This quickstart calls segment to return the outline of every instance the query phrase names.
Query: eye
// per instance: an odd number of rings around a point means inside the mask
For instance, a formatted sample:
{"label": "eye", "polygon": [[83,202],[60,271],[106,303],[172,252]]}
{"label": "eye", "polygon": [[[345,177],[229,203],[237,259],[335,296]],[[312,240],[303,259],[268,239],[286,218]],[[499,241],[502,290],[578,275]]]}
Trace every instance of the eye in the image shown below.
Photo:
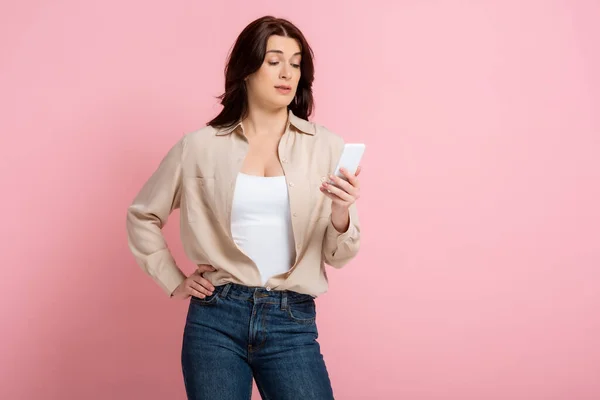
{"label": "eye", "polygon": [[278,61],[274,62],[270,61],[267,63],[272,66],[278,65],[279,63]]}
{"label": "eye", "polygon": [[292,67],[297,68],[297,69],[301,67],[300,66],[299,64],[292,64]]}

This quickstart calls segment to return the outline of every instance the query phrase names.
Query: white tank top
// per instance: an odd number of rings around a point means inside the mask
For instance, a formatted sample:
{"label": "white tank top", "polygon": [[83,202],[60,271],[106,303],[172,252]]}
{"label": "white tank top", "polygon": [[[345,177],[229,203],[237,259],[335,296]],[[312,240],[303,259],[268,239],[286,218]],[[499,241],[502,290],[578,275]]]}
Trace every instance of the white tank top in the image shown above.
{"label": "white tank top", "polygon": [[287,186],[285,176],[264,177],[238,173],[232,202],[231,229],[234,241],[241,250],[254,261],[260,271],[263,287],[272,276],[287,272],[293,264],[295,257],[295,250],[291,219]]}

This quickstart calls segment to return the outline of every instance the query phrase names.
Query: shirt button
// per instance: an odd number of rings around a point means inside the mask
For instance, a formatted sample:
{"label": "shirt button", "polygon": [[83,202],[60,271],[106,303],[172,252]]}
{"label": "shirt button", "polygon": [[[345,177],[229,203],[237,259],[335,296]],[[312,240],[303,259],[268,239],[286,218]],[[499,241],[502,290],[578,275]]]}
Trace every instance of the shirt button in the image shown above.
{"label": "shirt button", "polygon": [[271,291],[271,287],[267,286],[266,289],[267,291]]}
{"label": "shirt button", "polygon": [[282,160],[280,160],[284,163],[287,163],[287,159],[286,158],[282,158]]}
{"label": "shirt button", "polygon": [[293,215],[295,217],[297,217],[297,213],[294,212]]}
{"label": "shirt button", "polygon": [[289,184],[290,187],[293,187],[294,185],[293,181],[292,183],[291,181]]}

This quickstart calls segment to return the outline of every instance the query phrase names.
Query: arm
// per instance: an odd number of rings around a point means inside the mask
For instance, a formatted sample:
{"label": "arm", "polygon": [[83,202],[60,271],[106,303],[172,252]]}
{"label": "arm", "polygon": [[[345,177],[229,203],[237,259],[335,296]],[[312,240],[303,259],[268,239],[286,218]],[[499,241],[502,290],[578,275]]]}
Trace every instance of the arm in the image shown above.
{"label": "arm", "polygon": [[360,197],[360,185],[357,177],[361,171],[360,166],[354,175],[343,169],[342,172],[348,180],[347,182],[331,174],[331,178],[338,187],[330,185],[325,181],[320,189],[324,194],[332,199],[332,211],[329,223],[326,229],[323,242],[323,256],[326,263],[336,268],[340,268],[347,264],[358,252],[360,245],[360,225],[355,201]]}
{"label": "arm", "polygon": [[178,267],[167,246],[162,230],[171,212],[179,207],[181,194],[181,161],[183,152],[185,148],[185,137],[170,149],[157,168],[143,186],[128,208],[126,222],[129,247],[140,267],[169,295],[187,278]]}
{"label": "arm", "polygon": [[326,229],[323,244],[323,254],[325,262],[335,268],[340,268],[346,265],[349,261],[355,257],[358,252],[360,245],[360,225],[356,205],[352,204],[339,219],[346,221],[340,224],[336,220],[337,215],[332,213],[329,223]]}

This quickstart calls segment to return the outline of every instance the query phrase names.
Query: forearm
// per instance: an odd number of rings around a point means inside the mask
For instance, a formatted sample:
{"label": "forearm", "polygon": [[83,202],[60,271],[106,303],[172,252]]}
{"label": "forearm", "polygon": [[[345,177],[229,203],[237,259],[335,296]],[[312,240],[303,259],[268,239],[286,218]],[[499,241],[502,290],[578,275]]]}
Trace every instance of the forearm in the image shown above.
{"label": "forearm", "polygon": [[332,212],[331,219],[333,227],[339,232],[342,233],[346,232],[349,228],[350,222],[350,213],[348,208],[340,209],[336,208],[332,208]]}
{"label": "forearm", "polygon": [[355,205],[352,205],[349,210],[344,213],[335,214],[332,212],[329,223],[326,229],[323,244],[323,256],[326,263],[336,268],[341,268],[357,255],[360,245],[360,224],[358,218],[358,214]]}

